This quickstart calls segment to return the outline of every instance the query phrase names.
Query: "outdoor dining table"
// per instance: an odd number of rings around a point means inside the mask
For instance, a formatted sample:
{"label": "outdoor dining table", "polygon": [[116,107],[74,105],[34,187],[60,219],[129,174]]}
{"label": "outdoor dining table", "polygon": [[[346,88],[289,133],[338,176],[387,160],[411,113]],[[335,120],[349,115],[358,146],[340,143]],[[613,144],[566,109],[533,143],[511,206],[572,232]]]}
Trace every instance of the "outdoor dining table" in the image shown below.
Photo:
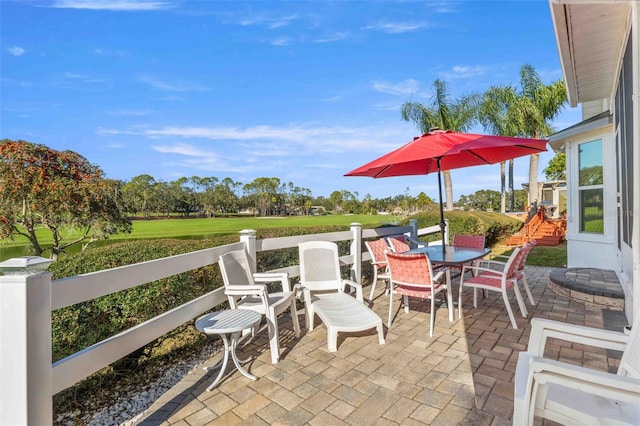
{"label": "outdoor dining table", "polygon": [[488,248],[482,248],[482,249],[458,246],[440,245],[434,245],[430,246],[415,248],[408,251],[408,253],[425,253],[429,258],[432,263],[447,266],[455,266],[460,267],[473,261],[484,257],[492,251]]}

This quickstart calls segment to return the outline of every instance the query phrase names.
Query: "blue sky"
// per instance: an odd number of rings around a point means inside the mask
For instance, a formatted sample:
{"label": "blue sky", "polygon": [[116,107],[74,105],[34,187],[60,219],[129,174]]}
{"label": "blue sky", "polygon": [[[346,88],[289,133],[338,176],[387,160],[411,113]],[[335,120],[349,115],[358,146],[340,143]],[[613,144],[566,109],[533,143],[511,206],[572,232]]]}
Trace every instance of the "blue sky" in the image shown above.
{"label": "blue sky", "polygon": [[[408,99],[428,104],[435,78],[446,80],[452,97],[485,90],[494,84],[518,84],[520,66],[531,63],[546,83],[562,77],[547,1],[343,1],[339,2],[104,0],[1,0],[0,5],[1,34],[0,73],[0,138],[27,140],[61,150],[74,150],[101,167],[109,178],[127,180],[146,173],[158,180],[171,181],[183,176],[213,176],[247,183],[258,177],[274,177],[311,190],[314,196],[329,196],[333,190],[346,190],[378,198],[407,193],[415,196],[422,191],[437,200],[437,176],[375,179],[342,175],[413,139],[419,132],[413,124],[401,120],[400,107]],[[499,190],[499,165],[452,170],[454,198],[483,189]],[[580,110],[567,108],[553,124],[558,131],[580,121]],[[528,180],[528,159],[517,159],[515,187]],[[551,152],[541,155],[539,174],[553,156]]]}

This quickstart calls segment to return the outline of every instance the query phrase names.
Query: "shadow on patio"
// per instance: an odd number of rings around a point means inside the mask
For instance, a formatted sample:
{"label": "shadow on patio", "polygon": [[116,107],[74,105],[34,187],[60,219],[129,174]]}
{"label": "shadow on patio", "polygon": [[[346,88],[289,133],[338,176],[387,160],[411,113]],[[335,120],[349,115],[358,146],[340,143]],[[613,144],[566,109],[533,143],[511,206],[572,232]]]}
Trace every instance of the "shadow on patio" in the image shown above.
{"label": "shadow on patio", "polygon": [[[204,372],[201,367],[213,364],[219,355],[195,369],[172,389],[161,397],[133,423],[145,425],[170,424],[190,425],[229,424],[346,424],[350,425],[379,424],[510,425],[513,411],[513,379],[518,352],[526,349],[529,333],[529,321],[534,316],[596,327],[617,329],[625,324],[623,312],[607,310],[559,295],[546,286],[551,268],[527,267],[528,280],[537,304],[534,308],[528,305],[529,315],[526,319],[520,316],[514,296],[511,303],[519,326],[517,330],[511,328],[500,294],[493,292],[479,301],[477,310],[472,307],[472,290],[465,290],[463,319],[449,323],[445,304],[438,308],[433,339],[428,334],[428,302],[411,304],[411,313],[398,312],[390,330],[386,330],[386,345],[379,345],[375,331],[339,336],[337,353],[327,352],[326,329],[321,325],[309,333],[303,329],[300,339],[294,339],[290,321],[281,328],[281,345],[286,347],[279,363],[271,365],[266,331],[239,353],[257,356],[249,365],[249,371],[258,377],[258,381],[250,381],[235,370],[210,392],[205,391],[217,372]],[[546,348],[549,357],[605,370],[617,367],[616,354],[551,341]],[[383,295],[384,286],[379,286],[373,307],[387,327],[388,297]],[[222,346],[217,338],[211,344]]]}

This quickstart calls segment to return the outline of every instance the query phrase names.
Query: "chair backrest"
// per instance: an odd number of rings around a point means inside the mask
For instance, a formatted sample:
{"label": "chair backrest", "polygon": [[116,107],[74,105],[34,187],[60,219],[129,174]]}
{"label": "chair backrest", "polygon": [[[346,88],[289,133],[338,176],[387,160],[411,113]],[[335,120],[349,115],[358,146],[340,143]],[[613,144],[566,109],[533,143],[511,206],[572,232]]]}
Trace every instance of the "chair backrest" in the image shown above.
{"label": "chair backrest", "polygon": [[336,243],[325,241],[308,241],[299,243],[300,281],[302,286],[312,291],[332,290],[343,291],[343,285],[340,270],[338,248]]}
{"label": "chair backrest", "polygon": [[510,279],[514,278],[518,270],[518,268],[523,257],[523,255],[521,247],[516,247],[510,256],[505,265],[502,271],[506,279]]}
{"label": "chair backrest", "polygon": [[390,274],[390,279],[392,283],[404,286],[419,287],[430,287],[433,282],[432,265],[427,255],[423,253],[401,253],[387,252],[386,256]]}
{"label": "chair backrest", "polygon": [[383,238],[371,241],[365,241],[365,245],[368,251],[371,256],[371,261],[379,266],[377,268],[382,268],[386,266],[386,261],[385,252],[390,250],[389,246]]}
{"label": "chair backrest", "polygon": [[405,236],[403,235],[392,236],[386,237],[386,241],[393,252],[400,253],[410,250],[410,247]]}
{"label": "chair backrest", "polygon": [[236,286],[251,285],[255,284],[249,263],[248,257],[245,250],[239,250],[226,253],[220,256],[218,261],[225,288],[228,301],[232,310],[238,307],[237,301],[245,295],[245,291],[234,291],[232,287]]}
{"label": "chair backrest", "polygon": [[455,234],[453,238],[453,243],[451,244],[455,247],[459,247],[478,248],[480,249],[485,247],[485,235],[471,235]]}
{"label": "chair backrest", "polygon": [[518,263],[516,266],[516,270],[519,271],[524,271],[524,269],[526,265],[526,261],[528,256],[531,251],[531,250],[536,244],[535,240],[531,240],[531,241],[525,243],[521,248],[521,254],[519,258]]}
{"label": "chair backrest", "polygon": [[245,250],[234,251],[228,252],[220,256],[219,261],[219,265],[225,287],[236,285],[250,285],[254,284],[253,276],[251,271],[247,254]]}

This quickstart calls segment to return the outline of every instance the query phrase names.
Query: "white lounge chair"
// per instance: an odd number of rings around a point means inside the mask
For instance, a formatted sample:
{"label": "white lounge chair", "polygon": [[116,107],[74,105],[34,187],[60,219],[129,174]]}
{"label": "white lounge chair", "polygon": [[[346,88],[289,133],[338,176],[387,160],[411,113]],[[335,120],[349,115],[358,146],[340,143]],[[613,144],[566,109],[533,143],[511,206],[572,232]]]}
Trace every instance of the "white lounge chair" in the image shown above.
{"label": "white lounge chair", "polygon": [[[363,303],[362,286],[354,281],[341,279],[338,250],[336,243],[324,241],[311,241],[299,243],[300,275],[301,287],[303,292],[307,316],[307,324],[309,331],[313,330],[316,313],[327,328],[328,349],[331,353],[337,351],[337,338],[338,332],[357,332],[367,330],[375,327],[378,333],[379,343],[384,344],[383,326],[381,318]],[[346,294],[343,289],[348,285],[356,290],[356,297]]]}

